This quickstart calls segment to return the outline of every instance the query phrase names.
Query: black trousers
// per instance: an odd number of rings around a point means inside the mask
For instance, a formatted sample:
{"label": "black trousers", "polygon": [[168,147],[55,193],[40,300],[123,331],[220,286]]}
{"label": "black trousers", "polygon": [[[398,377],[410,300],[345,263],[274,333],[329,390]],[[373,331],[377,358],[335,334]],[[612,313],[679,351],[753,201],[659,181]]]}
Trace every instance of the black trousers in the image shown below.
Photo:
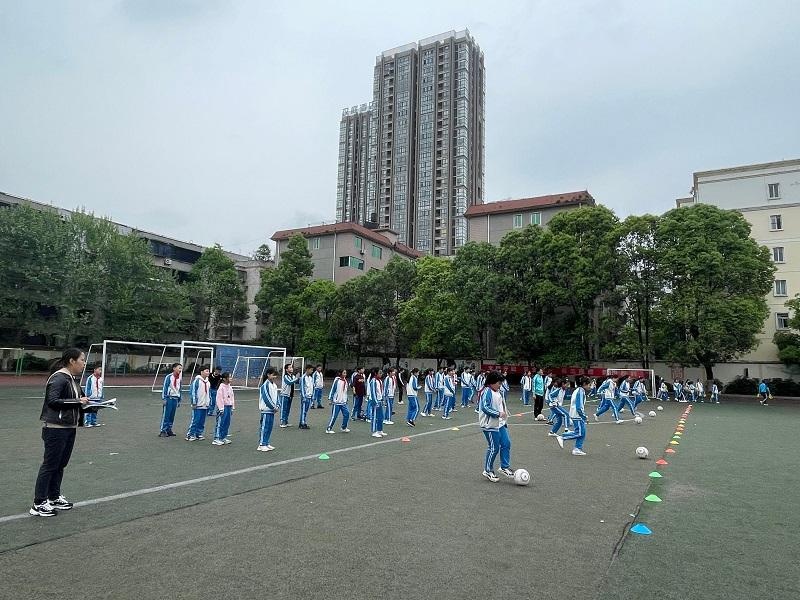
{"label": "black trousers", "polygon": [[534,417],[535,417],[542,413],[543,408],[544,396],[542,395],[535,394],[534,407]]}
{"label": "black trousers", "polygon": [[43,462],[39,470],[35,487],[34,502],[38,504],[47,500],[56,500],[61,494],[61,484],[64,470],[70,459],[76,436],[76,428],[53,428],[43,427],[41,433],[44,444],[44,455]]}

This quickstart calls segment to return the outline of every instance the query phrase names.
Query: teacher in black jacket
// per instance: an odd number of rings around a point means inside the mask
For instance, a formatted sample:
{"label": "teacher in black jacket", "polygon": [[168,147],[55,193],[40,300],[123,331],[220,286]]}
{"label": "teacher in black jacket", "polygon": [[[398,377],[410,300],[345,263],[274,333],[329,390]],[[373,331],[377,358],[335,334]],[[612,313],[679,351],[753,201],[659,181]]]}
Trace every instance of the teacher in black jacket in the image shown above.
{"label": "teacher in black jacket", "polygon": [[58,510],[69,510],[74,506],[61,493],[61,484],[64,470],[69,461],[75,441],[77,427],[82,426],[83,422],[82,414],[89,399],[82,394],[79,383],[76,379],[81,376],[85,366],[85,354],[77,348],[68,348],[62,355],[60,363],[61,368],[52,374],[47,381],[44,401],[40,417],[43,422],[42,437],[44,444],[44,458],[37,477],[33,504],[29,511],[30,515],[46,517],[55,516]]}

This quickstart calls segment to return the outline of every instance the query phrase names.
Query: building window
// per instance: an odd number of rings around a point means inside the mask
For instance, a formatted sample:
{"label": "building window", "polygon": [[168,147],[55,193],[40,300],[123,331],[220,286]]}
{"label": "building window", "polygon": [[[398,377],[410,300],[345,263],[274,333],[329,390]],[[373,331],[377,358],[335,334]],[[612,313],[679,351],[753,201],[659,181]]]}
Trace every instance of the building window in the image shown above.
{"label": "building window", "polygon": [[308,246],[310,250],[318,250],[320,247],[320,238],[318,237],[313,237],[315,238],[310,238],[308,241]]}
{"label": "building window", "polygon": [[517,214],[513,216],[513,227],[516,228],[521,228],[522,226],[522,216],[521,214]]}
{"label": "building window", "polygon": [[770,215],[770,231],[779,231],[783,229],[782,224],[782,220],[781,215]]}
{"label": "building window", "polygon": [[355,257],[348,256],[340,257],[340,267],[350,267],[358,269],[364,271],[364,261]]}
{"label": "building window", "polygon": [[784,247],[772,247],[773,262],[778,263],[784,263]]}
{"label": "building window", "polygon": [[382,249],[380,246],[372,245],[372,256],[373,258],[382,259]]}
{"label": "building window", "polygon": [[779,330],[784,330],[789,329],[789,313],[776,313],[776,328]]}
{"label": "building window", "polygon": [[363,243],[363,241],[361,237],[354,237],[354,246],[358,249],[362,249]]}
{"label": "building window", "polygon": [[533,225],[541,225],[541,213],[537,212],[533,213],[531,213],[530,218],[530,224]]}
{"label": "building window", "polygon": [[774,280],[774,296],[787,296],[787,289],[786,280]]}
{"label": "building window", "polygon": [[768,186],[768,195],[769,199],[780,199],[780,183],[769,183]]}

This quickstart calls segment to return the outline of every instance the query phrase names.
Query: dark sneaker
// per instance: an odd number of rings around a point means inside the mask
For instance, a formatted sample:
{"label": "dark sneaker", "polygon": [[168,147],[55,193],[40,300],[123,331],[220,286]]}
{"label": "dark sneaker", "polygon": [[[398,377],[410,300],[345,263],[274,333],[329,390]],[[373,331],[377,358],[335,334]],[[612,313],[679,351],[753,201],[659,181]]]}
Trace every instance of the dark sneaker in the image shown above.
{"label": "dark sneaker", "polygon": [[166,432],[163,431],[159,433],[158,437],[163,438],[169,437],[169,434]]}
{"label": "dark sneaker", "polygon": [[509,467],[507,468],[502,468],[501,467],[500,472],[507,477],[511,478],[515,477],[514,476],[515,471]]}
{"label": "dark sneaker", "polygon": [[170,437],[174,437],[177,435],[171,430],[170,429],[167,433],[168,436]]}
{"label": "dark sneaker", "polygon": [[53,507],[48,501],[38,504],[34,503],[29,510],[29,514],[33,516],[51,517],[57,515],[56,511]]}
{"label": "dark sneaker", "polygon": [[481,474],[491,482],[495,482],[499,481],[499,477],[493,472],[489,471],[485,471]]}
{"label": "dark sneaker", "polygon": [[62,494],[57,499],[53,500],[49,500],[48,502],[54,509],[63,510],[69,510],[73,507],[73,503],[68,501]]}

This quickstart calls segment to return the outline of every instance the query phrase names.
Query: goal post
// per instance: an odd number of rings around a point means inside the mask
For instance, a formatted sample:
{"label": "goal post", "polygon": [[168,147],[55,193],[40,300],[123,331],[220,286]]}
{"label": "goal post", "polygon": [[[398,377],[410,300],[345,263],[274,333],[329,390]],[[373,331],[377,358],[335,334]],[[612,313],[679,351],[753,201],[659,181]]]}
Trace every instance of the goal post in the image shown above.
{"label": "goal post", "polygon": [[[212,361],[208,366],[217,367],[223,372],[231,373],[233,387],[240,389],[253,389],[257,388],[264,373],[269,366],[283,366],[287,350],[282,347],[257,346],[222,342],[204,342],[193,340],[184,340],[181,344],[182,349],[181,358],[186,357],[192,348],[200,348],[213,349]],[[194,371],[190,376],[194,379]]]}
{"label": "goal post", "polygon": [[21,376],[22,372],[22,366],[24,355],[24,348],[9,347],[7,348],[0,348],[0,372],[9,372],[13,371],[15,376]]}
{"label": "goal post", "polygon": [[159,374],[163,373],[164,363],[178,362],[180,354],[180,346],[176,344],[165,344],[124,340],[105,340],[101,343],[90,344],[87,354],[86,366],[80,383],[85,384],[85,378],[99,362],[105,388],[142,388],[160,392],[161,387],[158,381]]}
{"label": "goal post", "polygon": [[656,398],[658,391],[656,387],[656,379],[654,369],[618,369],[606,368],[606,375],[611,375],[615,377],[630,376],[634,377],[636,379],[644,378],[648,383],[649,390],[647,390],[649,398]]}

